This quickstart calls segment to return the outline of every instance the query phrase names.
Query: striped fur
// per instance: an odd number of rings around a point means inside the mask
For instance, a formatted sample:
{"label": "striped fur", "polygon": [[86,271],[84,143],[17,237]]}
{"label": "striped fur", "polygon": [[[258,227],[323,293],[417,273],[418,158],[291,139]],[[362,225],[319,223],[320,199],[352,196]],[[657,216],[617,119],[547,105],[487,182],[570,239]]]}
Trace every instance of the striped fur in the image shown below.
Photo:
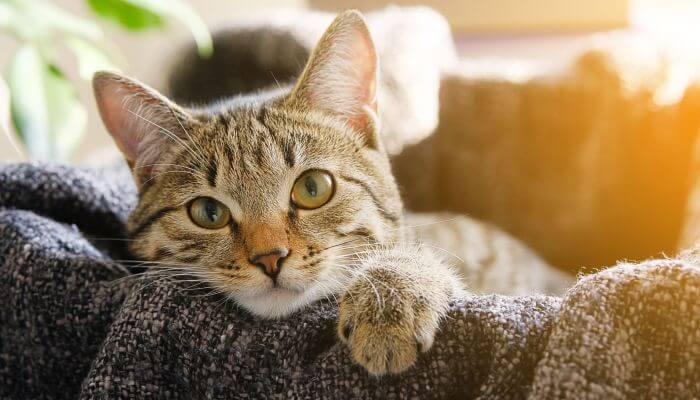
{"label": "striped fur", "polygon": [[[377,137],[375,92],[377,63],[369,34],[359,13],[348,11],[337,18],[322,39],[299,82],[291,89],[281,89],[223,101],[203,109],[184,110],[134,80],[107,73],[98,74],[94,81],[96,97],[105,123],[129,161],[140,189],[140,200],[129,221],[133,252],[141,258],[192,275],[260,317],[283,317],[323,297],[340,296],[339,337],[348,343],[354,358],[372,373],[400,372],[412,365],[419,350],[427,350],[449,300],[458,292],[459,281],[448,267],[424,247],[402,244],[402,205],[387,156]],[[297,209],[289,199],[292,186],[301,173],[311,169],[330,171],[335,182],[335,193],[327,204],[315,210]],[[224,229],[209,230],[196,226],[189,218],[187,208],[192,200],[201,196],[213,197],[230,209],[232,220]],[[282,243],[290,251],[275,281],[250,262],[252,237],[261,232],[268,248],[277,248]],[[344,86],[334,92],[328,83],[342,81]],[[343,108],[333,113],[334,103]]]}

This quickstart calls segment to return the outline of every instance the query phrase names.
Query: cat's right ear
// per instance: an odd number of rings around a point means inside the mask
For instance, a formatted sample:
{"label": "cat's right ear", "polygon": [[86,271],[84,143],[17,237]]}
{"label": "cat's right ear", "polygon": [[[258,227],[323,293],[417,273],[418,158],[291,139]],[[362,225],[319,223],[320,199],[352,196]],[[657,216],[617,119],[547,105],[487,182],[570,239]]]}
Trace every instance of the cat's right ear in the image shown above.
{"label": "cat's right ear", "polygon": [[111,72],[97,72],[93,78],[93,89],[98,109],[104,124],[131,168],[138,184],[142,184],[152,178],[158,169],[158,165],[165,151],[173,145],[182,145],[187,129],[196,123],[188,113],[151,88],[136,81]]}
{"label": "cat's right ear", "polygon": [[361,13],[350,9],[338,15],[320,39],[290,96],[291,103],[318,110],[342,120],[349,127],[362,134],[367,144],[376,149],[379,145],[379,120],[377,114],[378,57],[368,28]]}

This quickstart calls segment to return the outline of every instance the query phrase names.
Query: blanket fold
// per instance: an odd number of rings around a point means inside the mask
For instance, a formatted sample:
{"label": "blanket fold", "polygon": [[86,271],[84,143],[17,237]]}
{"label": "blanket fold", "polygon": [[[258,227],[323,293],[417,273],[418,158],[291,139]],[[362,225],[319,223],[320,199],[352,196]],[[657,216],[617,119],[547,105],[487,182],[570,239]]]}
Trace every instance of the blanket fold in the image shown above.
{"label": "blanket fold", "polygon": [[418,363],[403,375],[374,378],[352,363],[346,348],[335,339],[335,304],[325,302],[280,321],[258,320],[224,299],[188,282],[132,273],[122,265],[123,223],[135,200],[135,188],[125,170],[86,170],[43,164],[0,165],[0,381],[0,399],[235,398],[476,398],[497,399],[552,398],[695,398],[700,395],[700,270],[694,253],[672,259],[620,265],[582,279],[561,298],[539,295],[516,297],[497,295],[471,295],[453,303],[431,350],[420,357]]}

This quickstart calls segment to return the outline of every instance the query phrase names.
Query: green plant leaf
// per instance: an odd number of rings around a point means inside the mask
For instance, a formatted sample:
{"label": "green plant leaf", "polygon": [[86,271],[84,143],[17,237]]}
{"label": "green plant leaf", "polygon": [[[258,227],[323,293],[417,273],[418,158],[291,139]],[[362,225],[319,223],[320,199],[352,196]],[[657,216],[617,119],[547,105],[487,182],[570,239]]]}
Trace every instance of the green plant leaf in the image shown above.
{"label": "green plant leaf", "polygon": [[10,99],[9,90],[3,79],[0,76],[0,133],[7,134],[9,135],[9,121]]}
{"label": "green plant leaf", "polygon": [[197,45],[200,56],[205,57],[209,57],[213,52],[213,43],[210,32],[206,25],[202,20],[186,2],[182,0],[123,0],[133,5],[149,10],[154,13],[164,16],[175,18],[185,25],[190,31]]}
{"label": "green plant leaf", "polygon": [[94,12],[104,18],[115,22],[129,30],[138,31],[156,27],[161,27],[163,24],[163,20],[160,14],[133,2],[122,0],[86,0],[88,4]]}
{"label": "green plant leaf", "polygon": [[66,44],[74,53],[78,59],[79,69],[79,73],[82,78],[86,80],[91,80],[95,72],[105,70],[119,72],[119,69],[112,63],[107,55],[100,49],[91,43],[76,37],[71,37],[66,40]]}
{"label": "green plant leaf", "polygon": [[38,41],[52,38],[56,31],[96,41],[102,39],[102,32],[99,26],[89,20],[77,17],[44,0],[33,0],[29,1],[15,0],[0,0],[0,28],[25,41]]}
{"label": "green plant leaf", "polygon": [[23,153],[19,147],[10,129],[10,94],[9,89],[1,76],[0,79],[0,135],[5,135],[11,145],[19,156],[21,158],[23,158]]}
{"label": "green plant leaf", "polygon": [[100,40],[103,34],[101,28],[95,23],[87,19],[77,17],[52,4],[45,1],[36,0],[32,0],[26,3],[32,4],[32,13],[30,23],[36,24],[37,21],[45,21],[53,28],[75,36],[83,37],[92,40]]}
{"label": "green plant leaf", "polygon": [[14,126],[32,158],[66,161],[82,138],[86,124],[87,114],[79,100],[73,87],[60,70],[45,59],[37,48],[27,44],[15,54],[10,65],[9,82],[11,97],[11,112]]}

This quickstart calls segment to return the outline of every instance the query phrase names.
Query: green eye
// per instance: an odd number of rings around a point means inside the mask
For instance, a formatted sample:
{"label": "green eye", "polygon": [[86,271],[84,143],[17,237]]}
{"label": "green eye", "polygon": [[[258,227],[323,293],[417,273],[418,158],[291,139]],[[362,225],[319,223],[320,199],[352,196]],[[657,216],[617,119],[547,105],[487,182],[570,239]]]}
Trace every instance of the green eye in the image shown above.
{"label": "green eye", "polygon": [[199,197],[190,203],[188,211],[191,219],[195,224],[203,228],[210,229],[219,229],[224,227],[230,222],[230,213],[228,208],[220,202],[210,197]]}
{"label": "green eye", "polygon": [[320,207],[327,203],[331,198],[334,192],[334,181],[331,175],[327,172],[319,170],[310,170],[305,172],[298,178],[294,184],[291,195],[292,202],[298,207],[304,209],[315,209]]}

